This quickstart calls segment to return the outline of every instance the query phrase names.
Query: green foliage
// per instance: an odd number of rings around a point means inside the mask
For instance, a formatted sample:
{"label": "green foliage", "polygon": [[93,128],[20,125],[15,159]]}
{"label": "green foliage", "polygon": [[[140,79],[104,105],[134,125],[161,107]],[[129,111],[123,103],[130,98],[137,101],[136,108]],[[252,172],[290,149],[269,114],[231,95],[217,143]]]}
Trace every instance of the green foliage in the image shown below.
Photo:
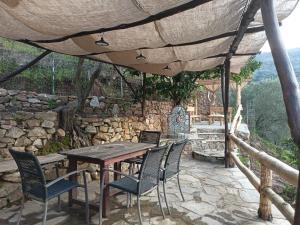
{"label": "green foliage", "polygon": [[285,185],[283,189],[282,195],[284,199],[288,202],[292,202],[291,203],[295,201],[297,192],[297,188],[292,185],[286,184]]}
{"label": "green foliage", "polygon": [[66,136],[63,138],[62,138],[55,140],[49,140],[43,148],[39,151],[38,152],[39,155],[46,155],[50,154],[57,153],[65,149],[69,149],[70,145],[70,137]]}
{"label": "green foliage", "polygon": [[48,105],[49,109],[53,109],[57,107],[58,105],[56,101],[57,100],[51,99],[48,100]]}
{"label": "green foliage", "polygon": [[252,76],[253,72],[261,67],[262,63],[258,61],[253,58],[250,58],[250,59],[247,63],[241,70],[239,74],[232,74],[231,79],[235,82],[239,84],[240,84],[245,80],[249,79]]}
{"label": "green foliage", "polygon": [[196,79],[212,79],[218,76],[217,70],[207,70],[209,71],[197,72],[181,72],[175,76],[171,77],[156,75],[152,75],[151,77],[147,77],[146,82],[147,89],[147,93],[150,94],[156,93],[164,98],[173,100],[175,106],[189,99],[195,90],[202,89],[200,85],[196,83]]}
{"label": "green foliage", "polygon": [[252,107],[252,114],[249,114],[249,124],[253,131],[257,132],[258,135],[263,138],[266,139],[275,144],[281,143],[284,140],[290,138],[290,133],[287,122],[287,118],[285,109],[281,90],[280,85],[278,80],[271,81],[266,81],[258,83],[252,83],[245,88],[242,93],[242,104],[244,108],[244,118],[248,117],[247,116],[247,110]]}

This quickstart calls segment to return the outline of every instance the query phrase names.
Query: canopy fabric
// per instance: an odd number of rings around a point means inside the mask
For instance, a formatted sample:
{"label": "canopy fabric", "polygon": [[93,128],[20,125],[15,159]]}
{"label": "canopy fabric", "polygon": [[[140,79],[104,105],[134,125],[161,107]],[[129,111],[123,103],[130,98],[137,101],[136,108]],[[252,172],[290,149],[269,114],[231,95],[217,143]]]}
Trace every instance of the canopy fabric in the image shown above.
{"label": "canopy fabric", "polygon": [[[78,56],[86,56],[96,60],[112,63],[129,67],[145,72],[171,76],[183,71],[201,71],[213,68],[224,63],[225,55],[229,50],[244,14],[249,4],[249,0],[130,0],[70,0],[66,1],[56,0],[0,0],[0,36],[15,40],[24,41],[56,52]],[[231,71],[238,73],[252,55],[258,52],[265,42],[266,37],[264,32],[246,33],[231,61]],[[280,21],[287,17],[293,10],[299,0],[275,0],[278,17]],[[251,22],[249,28],[258,27],[263,25],[260,11],[258,11],[253,22]],[[109,46],[99,46],[94,42],[103,38]],[[189,4],[193,6],[185,10],[179,10],[175,13],[171,13],[176,9]],[[137,59],[137,55],[143,55],[145,59]]]}

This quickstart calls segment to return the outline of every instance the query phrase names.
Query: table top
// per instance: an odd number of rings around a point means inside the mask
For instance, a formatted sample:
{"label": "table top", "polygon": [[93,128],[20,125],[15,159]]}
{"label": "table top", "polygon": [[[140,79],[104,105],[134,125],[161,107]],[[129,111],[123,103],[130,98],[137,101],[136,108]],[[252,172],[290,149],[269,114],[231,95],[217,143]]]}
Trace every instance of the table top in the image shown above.
{"label": "table top", "polygon": [[60,153],[65,155],[68,157],[85,158],[96,159],[102,161],[103,161],[118,157],[128,154],[137,152],[145,150],[156,147],[156,145],[154,144],[143,143],[121,142],[116,142],[112,143],[98,145],[80,148],[66,151]]}
{"label": "table top", "polygon": [[[65,159],[66,157],[62,155],[58,154],[49,154],[51,155],[43,156],[39,156],[37,157],[41,165],[44,165],[53,163],[61,161]],[[14,160],[2,160],[4,161],[0,161],[0,173],[7,172],[9,172],[14,171],[18,169],[16,164]]]}

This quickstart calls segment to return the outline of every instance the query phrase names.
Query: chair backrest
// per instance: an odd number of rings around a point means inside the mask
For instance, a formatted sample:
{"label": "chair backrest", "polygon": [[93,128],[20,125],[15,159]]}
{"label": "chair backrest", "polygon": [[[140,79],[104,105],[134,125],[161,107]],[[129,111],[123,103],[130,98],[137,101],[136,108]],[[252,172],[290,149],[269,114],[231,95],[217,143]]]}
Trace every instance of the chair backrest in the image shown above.
{"label": "chair backrest", "polygon": [[139,142],[142,143],[156,144],[156,146],[160,146],[159,145],[160,140],[161,132],[157,131],[141,131],[139,137]]}
{"label": "chair backrest", "polygon": [[23,194],[25,195],[29,194],[31,195],[36,192],[39,192],[40,194],[39,198],[45,199],[46,197],[46,187],[45,189],[46,180],[39,162],[36,156],[35,157],[32,153],[26,152],[22,152],[16,151],[9,149],[11,150],[9,150],[17,165],[21,176]]}
{"label": "chair backrest", "polygon": [[154,148],[147,151],[143,160],[140,171],[139,176],[139,193],[141,194],[151,189],[157,185],[159,181],[160,170],[162,161],[165,153],[168,147],[166,144],[165,146],[159,147]]}
{"label": "chair backrest", "polygon": [[164,173],[165,178],[167,178],[171,177],[179,172],[180,163],[181,155],[188,141],[187,139],[180,141],[172,144],[169,151],[168,151],[165,162],[164,169],[165,169]]}

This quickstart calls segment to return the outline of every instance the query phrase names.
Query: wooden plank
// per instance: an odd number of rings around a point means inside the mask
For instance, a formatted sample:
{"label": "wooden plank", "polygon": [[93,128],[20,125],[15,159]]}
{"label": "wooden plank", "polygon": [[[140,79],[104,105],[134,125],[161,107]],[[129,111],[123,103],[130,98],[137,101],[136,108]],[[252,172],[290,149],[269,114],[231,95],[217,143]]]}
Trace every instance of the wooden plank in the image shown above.
{"label": "wooden plank", "polygon": [[[52,155],[43,156],[39,156],[37,157],[41,165],[44,165],[53,163],[61,161],[67,158],[66,157],[60,154],[50,154]],[[16,164],[14,160],[2,160],[4,161],[0,161],[0,173],[10,172],[15,171],[18,169]]]}

